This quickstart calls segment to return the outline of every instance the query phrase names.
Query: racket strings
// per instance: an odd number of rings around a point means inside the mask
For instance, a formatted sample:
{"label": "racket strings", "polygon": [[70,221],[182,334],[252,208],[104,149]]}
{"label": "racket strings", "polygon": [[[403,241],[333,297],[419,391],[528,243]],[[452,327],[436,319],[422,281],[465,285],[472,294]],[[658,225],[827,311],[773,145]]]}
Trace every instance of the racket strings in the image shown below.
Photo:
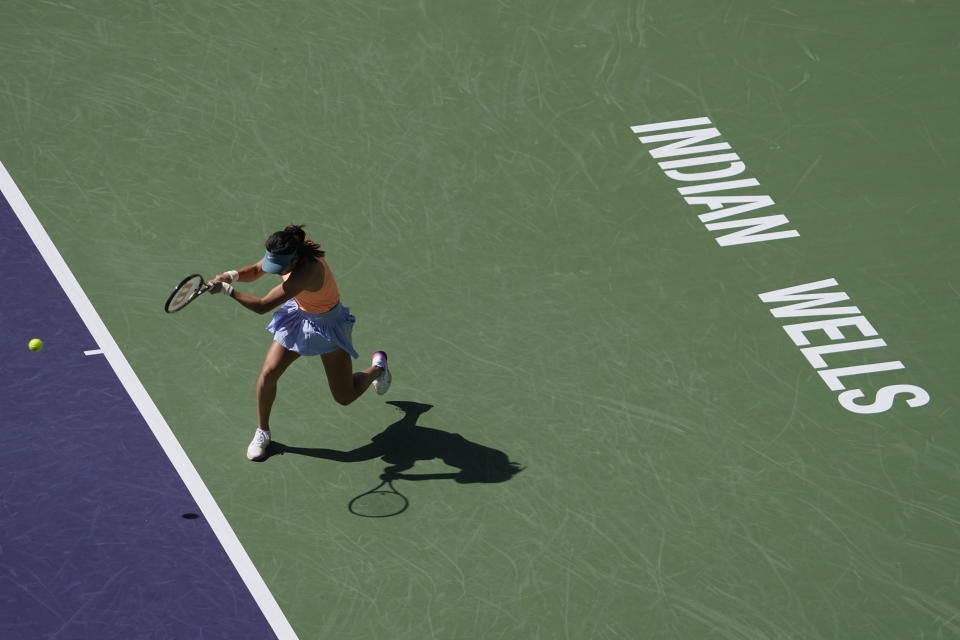
{"label": "racket strings", "polygon": [[178,311],[188,304],[198,293],[204,285],[203,279],[200,275],[195,275],[185,280],[171,295],[166,305],[166,311],[171,312]]}

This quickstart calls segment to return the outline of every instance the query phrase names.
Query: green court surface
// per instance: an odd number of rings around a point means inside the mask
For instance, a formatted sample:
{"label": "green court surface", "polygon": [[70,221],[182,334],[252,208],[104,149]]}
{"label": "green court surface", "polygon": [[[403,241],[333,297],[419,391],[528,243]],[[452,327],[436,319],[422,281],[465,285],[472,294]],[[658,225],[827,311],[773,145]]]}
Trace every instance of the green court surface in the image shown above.
{"label": "green court surface", "polygon": [[[960,4],[945,1],[503,2],[6,2],[0,9],[0,155],[207,485],[301,639],[684,639],[946,638],[960,635],[960,526],[958,404],[957,168],[960,164]],[[187,273],[213,274],[258,260],[267,234],[299,222],[325,247],[346,305],[358,316],[354,338],[363,368],[374,348],[389,351],[395,383],[386,397],[369,393],[347,408],[332,402],[318,360],[300,360],[285,374],[274,414],[274,438],[291,449],[256,465],[243,457],[255,425],[254,385],[270,338],[263,318],[218,295],[170,317],[161,308],[170,289]],[[349,450],[365,445],[403,415],[384,400],[432,404],[417,423],[505,453],[525,469],[507,482],[466,484],[443,478],[395,481],[410,507],[395,518],[362,518],[346,509],[351,499],[377,485],[386,461],[342,462],[297,454],[295,448]],[[649,152],[667,142],[642,143],[633,126],[705,117],[735,153],[759,186],[724,193],[767,194],[777,204],[736,218],[783,215],[799,236],[722,246],[722,231],[697,218],[711,209],[687,202],[661,162]],[[810,330],[811,345],[881,339],[885,346],[821,353],[828,369],[899,361],[903,368],[842,377],[834,390],[782,326],[825,317],[774,317],[762,293],[830,279],[875,331],[872,337],[847,325],[839,341]],[[856,413],[840,405],[841,390],[863,389],[865,405],[891,384],[922,388],[930,402],[913,408],[898,394],[887,411]],[[419,461],[409,474],[444,474],[458,471],[437,459]],[[264,280],[242,289],[260,294],[275,283]]]}

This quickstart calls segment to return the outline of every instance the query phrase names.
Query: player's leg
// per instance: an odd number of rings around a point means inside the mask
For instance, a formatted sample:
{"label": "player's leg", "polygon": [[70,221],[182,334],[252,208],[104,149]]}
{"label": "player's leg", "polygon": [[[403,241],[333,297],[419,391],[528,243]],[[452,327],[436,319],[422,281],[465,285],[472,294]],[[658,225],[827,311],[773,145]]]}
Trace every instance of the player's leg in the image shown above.
{"label": "player's leg", "polygon": [[341,349],[327,353],[321,354],[321,358],[324,365],[330,390],[335,401],[342,405],[349,405],[367,390],[373,381],[380,377],[387,370],[373,363],[369,368],[355,374],[352,370],[352,360],[350,354]]}
{"label": "player's leg", "polygon": [[268,350],[257,384],[257,396],[258,426],[253,439],[248,446],[247,455],[248,459],[258,461],[266,458],[271,439],[269,421],[271,409],[276,397],[277,385],[279,378],[292,362],[299,358],[299,354],[288,350],[274,341]]}
{"label": "player's leg", "polygon": [[269,422],[271,410],[276,397],[278,380],[283,373],[294,361],[300,357],[297,353],[286,349],[277,342],[272,342],[265,359],[257,384],[257,396],[258,428],[265,430],[270,430]]}

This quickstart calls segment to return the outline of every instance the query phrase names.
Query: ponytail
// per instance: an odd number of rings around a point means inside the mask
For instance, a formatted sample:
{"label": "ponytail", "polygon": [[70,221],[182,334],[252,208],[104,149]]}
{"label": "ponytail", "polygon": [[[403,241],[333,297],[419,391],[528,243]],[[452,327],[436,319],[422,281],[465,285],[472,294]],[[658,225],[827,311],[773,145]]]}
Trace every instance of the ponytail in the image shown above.
{"label": "ponytail", "polygon": [[320,249],[320,245],[307,238],[302,224],[300,225],[289,225],[282,231],[276,232],[270,236],[266,242],[266,249],[273,253],[284,255],[296,252],[301,260],[321,258],[326,254]]}
{"label": "ponytail", "polygon": [[283,231],[288,234],[300,244],[304,243],[306,236],[305,232],[303,229],[304,225],[288,225]]}

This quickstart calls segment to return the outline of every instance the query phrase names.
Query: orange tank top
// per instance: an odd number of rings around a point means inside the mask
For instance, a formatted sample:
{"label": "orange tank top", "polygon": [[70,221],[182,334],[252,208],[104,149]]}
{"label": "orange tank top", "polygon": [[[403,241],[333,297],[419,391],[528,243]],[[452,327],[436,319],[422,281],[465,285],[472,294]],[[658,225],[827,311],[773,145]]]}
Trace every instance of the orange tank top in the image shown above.
{"label": "orange tank top", "polygon": [[[303,290],[294,297],[299,308],[308,313],[323,313],[330,310],[339,302],[340,296],[332,271],[323,257],[316,260],[324,267],[324,280],[321,289],[317,291]],[[286,281],[291,274],[285,274],[282,279]]]}

